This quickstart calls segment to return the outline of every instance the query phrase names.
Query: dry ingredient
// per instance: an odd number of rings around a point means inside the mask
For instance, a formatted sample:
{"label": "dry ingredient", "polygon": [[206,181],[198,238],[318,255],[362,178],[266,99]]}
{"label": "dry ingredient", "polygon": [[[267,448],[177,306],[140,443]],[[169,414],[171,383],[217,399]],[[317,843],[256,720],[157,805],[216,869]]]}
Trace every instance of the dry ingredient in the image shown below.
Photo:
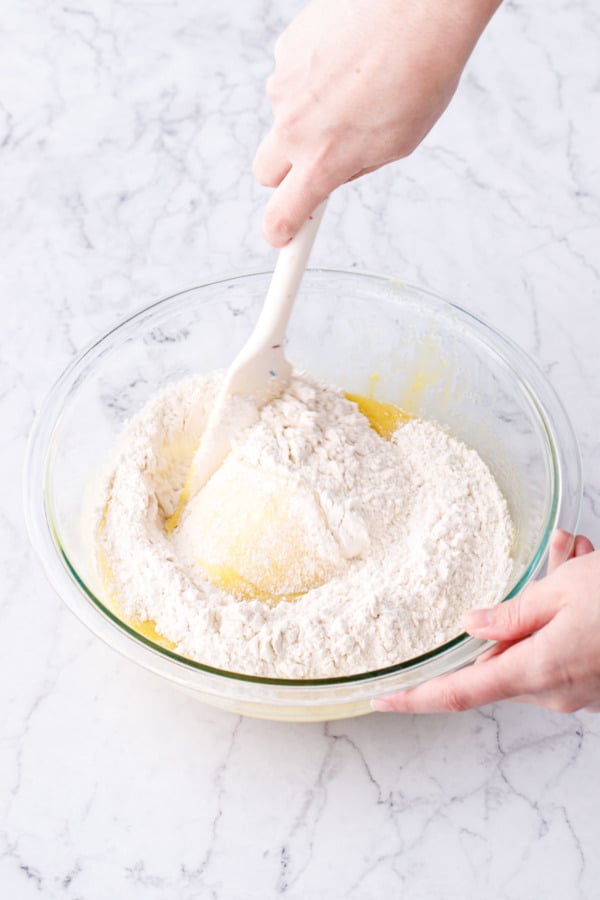
{"label": "dry ingredient", "polygon": [[462,612],[477,605],[491,605],[501,598],[511,571],[512,524],[505,501],[493,477],[477,453],[428,420],[400,421],[388,440],[377,433],[363,413],[337,388],[321,386],[306,375],[296,373],[284,394],[261,410],[257,422],[239,433],[225,462],[199,494],[188,502],[175,529],[165,527],[175,511],[193,455],[222,376],[196,376],[166,388],[128,423],[117,447],[109,475],[102,484],[94,524],[98,566],[108,600],[122,617],[140,627],[149,623],[181,654],[219,669],[268,677],[307,678],[347,675],[389,666],[434,648],[459,633]]}

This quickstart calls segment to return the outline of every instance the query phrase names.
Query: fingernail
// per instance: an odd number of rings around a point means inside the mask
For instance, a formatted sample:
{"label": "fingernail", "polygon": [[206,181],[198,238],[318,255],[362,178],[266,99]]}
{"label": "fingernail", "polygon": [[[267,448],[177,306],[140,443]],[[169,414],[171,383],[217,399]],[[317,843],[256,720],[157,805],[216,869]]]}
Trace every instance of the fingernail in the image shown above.
{"label": "fingernail", "polygon": [[373,710],[381,712],[391,712],[394,708],[390,700],[386,698],[376,698],[371,701],[371,706]]}
{"label": "fingernail", "polygon": [[483,630],[487,629],[493,624],[495,616],[495,610],[489,609],[467,611],[463,618],[463,625],[466,631],[471,632]]}

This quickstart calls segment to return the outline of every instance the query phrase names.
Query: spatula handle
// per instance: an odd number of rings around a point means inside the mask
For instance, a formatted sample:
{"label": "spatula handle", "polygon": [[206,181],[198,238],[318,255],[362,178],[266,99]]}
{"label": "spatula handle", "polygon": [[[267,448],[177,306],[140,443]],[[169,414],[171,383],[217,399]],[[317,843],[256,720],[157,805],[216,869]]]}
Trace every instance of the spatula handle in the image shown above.
{"label": "spatula handle", "polygon": [[252,345],[260,344],[267,336],[274,343],[282,343],[284,338],[287,325],[309,256],[327,203],[327,199],[320,204],[287,245],[280,250],[273,276],[258,320],[251,338]]}

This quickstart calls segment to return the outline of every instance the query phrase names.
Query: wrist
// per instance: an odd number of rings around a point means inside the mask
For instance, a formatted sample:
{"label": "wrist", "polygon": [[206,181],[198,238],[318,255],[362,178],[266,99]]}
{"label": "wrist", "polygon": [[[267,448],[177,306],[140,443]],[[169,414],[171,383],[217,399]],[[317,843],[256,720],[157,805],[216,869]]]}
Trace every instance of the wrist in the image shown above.
{"label": "wrist", "polygon": [[483,32],[493,16],[501,4],[502,0],[430,0],[429,7],[429,14],[433,20],[437,19],[437,29],[439,37],[442,38],[450,59],[453,59],[458,70],[462,70]]}
{"label": "wrist", "polygon": [[467,32],[469,32],[475,43],[495,13],[502,4],[502,0],[450,0],[448,5]]}

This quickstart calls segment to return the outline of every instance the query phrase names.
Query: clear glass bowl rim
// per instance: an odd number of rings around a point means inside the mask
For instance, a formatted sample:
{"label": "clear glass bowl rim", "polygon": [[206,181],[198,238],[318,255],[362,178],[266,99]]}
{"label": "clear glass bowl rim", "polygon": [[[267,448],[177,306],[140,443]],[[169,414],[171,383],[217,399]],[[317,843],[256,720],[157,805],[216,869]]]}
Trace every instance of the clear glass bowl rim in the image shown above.
{"label": "clear glass bowl rim", "polygon": [[[323,689],[384,682],[401,673],[420,670],[430,662],[440,662],[446,657],[455,658],[457,649],[463,651],[453,668],[470,663],[493,643],[463,633],[426,653],[384,668],[352,675],[313,679],[267,678],[215,668],[180,655],[153,642],[122,621],[89,589],[66,554],[54,522],[52,497],[49,488],[49,465],[54,437],[64,402],[77,382],[77,371],[92,358],[99,355],[108,340],[118,333],[123,341],[140,320],[149,321],[163,311],[165,306],[191,293],[226,283],[270,276],[272,271],[259,271],[218,278],[163,298],[127,316],[97,339],[89,343],[68,365],[48,392],[38,411],[30,433],[24,464],[24,503],[26,523],[31,541],[56,592],[93,633],[111,646],[130,656],[117,640],[113,630],[133,641],[136,646],[176,668],[165,676],[181,682],[181,670],[238,683],[291,689]],[[548,520],[541,540],[529,566],[518,582],[501,602],[511,599],[534,577],[544,560],[551,534],[558,525],[575,534],[580,515],[582,490],[580,453],[571,424],[559,398],[543,372],[529,354],[483,318],[425,288],[407,283],[397,277],[350,270],[313,268],[306,271],[311,274],[395,284],[426,298],[430,306],[445,311],[451,309],[510,370],[536,411],[546,439],[552,470],[553,493]],[[555,437],[558,430],[569,447],[568,455],[571,477],[577,486],[574,497],[564,497],[565,464]],[[86,614],[81,605],[67,600],[63,593],[73,586],[95,615]],[[136,656],[138,662],[153,670],[152,659]],[[567,509],[561,510],[561,502],[568,499]],[[101,624],[113,626],[107,632]],[[562,511],[565,522],[558,523]],[[536,380],[535,390],[529,383]]]}

